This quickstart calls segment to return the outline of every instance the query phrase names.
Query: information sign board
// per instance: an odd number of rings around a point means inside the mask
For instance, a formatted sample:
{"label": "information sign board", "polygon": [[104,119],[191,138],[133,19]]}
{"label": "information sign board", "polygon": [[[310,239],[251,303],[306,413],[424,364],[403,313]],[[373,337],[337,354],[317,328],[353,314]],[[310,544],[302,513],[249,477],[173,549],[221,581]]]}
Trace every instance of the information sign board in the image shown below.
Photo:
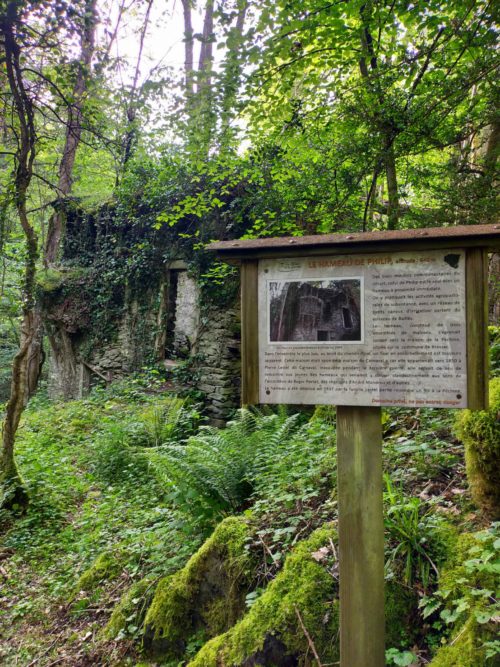
{"label": "information sign board", "polygon": [[259,331],[259,399],[261,403],[323,404],[377,406],[442,407],[467,408],[466,309],[465,250],[452,249],[404,252],[261,259],[258,267]]}

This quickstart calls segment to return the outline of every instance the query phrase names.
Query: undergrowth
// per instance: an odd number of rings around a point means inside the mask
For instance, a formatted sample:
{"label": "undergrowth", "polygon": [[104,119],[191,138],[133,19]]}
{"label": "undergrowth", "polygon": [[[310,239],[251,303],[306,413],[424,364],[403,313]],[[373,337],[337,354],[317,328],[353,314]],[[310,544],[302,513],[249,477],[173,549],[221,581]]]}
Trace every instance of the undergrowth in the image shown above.
{"label": "undergrowth", "polygon": [[[318,408],[313,417],[287,410],[239,410],[223,430],[206,425],[198,404],[163,393],[161,385],[141,376],[94,392],[87,399],[59,405],[38,397],[27,410],[19,433],[17,458],[32,499],[27,513],[17,520],[5,513],[1,515],[0,570],[4,585],[0,597],[0,623],[4,629],[0,644],[0,661],[6,665],[38,663],[43,666],[57,660],[69,665],[102,664],[116,665],[139,664],[141,647],[142,624],[157,581],[180,570],[220,521],[228,515],[246,515],[250,528],[245,548],[255,566],[245,601],[250,610],[282,569],[288,555],[314,531],[337,518],[335,416],[329,408]],[[414,633],[396,632],[398,643],[387,647],[387,665],[429,660],[443,642],[452,641],[467,617],[486,627],[495,619],[496,602],[492,588],[474,583],[451,587],[439,578],[459,535],[487,528],[467,492],[462,447],[453,434],[454,415],[450,410],[384,411],[386,551],[386,579],[397,582],[421,600],[421,611],[415,608]],[[478,538],[479,551],[468,553],[463,577],[477,583],[474,572],[491,568],[500,543],[489,538]],[[494,658],[497,645],[486,637],[483,651]],[[112,634],[101,632],[115,609]],[[193,656],[202,644],[198,642],[185,653]]]}

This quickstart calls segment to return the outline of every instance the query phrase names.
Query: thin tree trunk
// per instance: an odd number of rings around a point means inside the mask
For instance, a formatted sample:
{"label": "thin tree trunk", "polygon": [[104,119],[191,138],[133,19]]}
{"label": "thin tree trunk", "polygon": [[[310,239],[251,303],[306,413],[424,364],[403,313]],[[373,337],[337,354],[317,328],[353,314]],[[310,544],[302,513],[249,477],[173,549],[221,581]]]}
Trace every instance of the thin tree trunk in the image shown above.
{"label": "thin tree trunk", "polygon": [[484,156],[483,165],[484,163],[483,171],[485,180],[487,181],[490,186],[493,182],[497,174],[497,164],[500,151],[500,120],[495,120],[491,125]]}
{"label": "thin tree trunk", "polygon": [[211,80],[213,53],[213,38],[214,22],[213,18],[214,8],[214,0],[207,0],[205,10],[203,30],[198,69],[199,74],[197,91],[200,93],[205,89],[209,89],[211,85]]}
{"label": "thin tree trunk", "polygon": [[[372,2],[368,2],[359,9],[362,22],[361,35],[361,57],[359,63],[360,71],[369,91],[375,99],[381,109],[384,101],[379,78],[377,56],[374,49],[370,25],[372,6]],[[382,132],[382,158],[385,169],[388,193],[388,229],[397,229],[399,220],[399,201],[396,162],[394,148],[395,131],[389,127],[383,127]],[[383,120],[380,113],[378,113],[379,120],[382,125]],[[368,59],[370,67],[368,67]]]}
{"label": "thin tree trunk", "polygon": [[374,202],[376,195],[378,177],[380,173],[381,165],[381,160],[375,166],[372,177],[365,205],[363,217],[363,231],[366,231],[367,225],[368,222],[373,223]]}
{"label": "thin tree trunk", "polygon": [[23,294],[23,317],[20,348],[13,361],[10,397],[7,404],[2,429],[0,465],[0,482],[3,494],[0,504],[4,508],[23,509],[28,501],[28,495],[17,469],[14,453],[16,435],[22,413],[28,400],[30,388],[30,369],[34,361],[37,368],[41,341],[41,322],[36,308],[35,291],[36,264],[38,257],[38,238],[27,214],[27,192],[31,182],[35,157],[36,135],[34,120],[34,108],[25,88],[20,61],[20,49],[16,39],[15,28],[18,18],[17,14],[18,2],[9,2],[5,11],[0,20],[0,32],[3,36],[4,62],[9,89],[12,96],[13,114],[16,124],[15,132],[17,140],[16,163],[14,178],[15,203],[18,216],[25,238],[27,251],[26,255]]}
{"label": "thin tree trunk", "polygon": [[242,42],[244,26],[248,7],[248,0],[238,0],[238,12],[235,25],[228,40],[228,50],[226,58],[225,77],[223,92],[222,111],[222,131],[224,131],[232,114],[241,78],[242,63],[241,62]]}
{"label": "thin tree trunk", "polygon": [[137,106],[138,84],[143,51],[146,34],[149,23],[153,0],[149,0],[148,3],[145,16],[140,35],[139,45],[139,49],[131,92],[126,112],[127,124],[124,141],[123,167],[127,164],[132,154],[134,146],[136,142],[137,131],[135,123],[137,112]]}
{"label": "thin tree trunk", "polygon": [[[68,111],[65,142],[59,168],[58,189],[58,198],[63,200],[71,193],[73,182],[73,171],[77,150],[81,140],[82,128],[82,112],[84,100],[88,87],[89,73],[95,48],[96,8],[97,0],[87,0],[85,8],[85,23],[81,38],[81,50],[77,74],[72,96],[73,102]],[[47,267],[53,266],[57,262],[66,223],[66,212],[64,206],[59,206],[49,220],[44,256],[44,262]]]}
{"label": "thin tree trunk", "polygon": [[213,39],[214,21],[214,0],[206,0],[205,10],[198,65],[198,70],[195,78],[193,72],[193,81],[196,77],[196,90],[187,106],[187,121],[188,149],[191,153],[196,154],[202,159],[206,158],[209,151],[215,126],[215,121],[213,105],[212,86]]}
{"label": "thin tree trunk", "polygon": [[389,136],[386,140],[384,148],[384,160],[386,175],[388,194],[388,221],[387,225],[389,230],[397,229],[399,220],[399,202],[397,176],[396,163],[392,139]]}
{"label": "thin tree trunk", "polygon": [[185,61],[184,67],[185,81],[185,90],[187,102],[190,104],[194,93],[194,45],[192,19],[191,5],[190,0],[182,0],[184,24]]}

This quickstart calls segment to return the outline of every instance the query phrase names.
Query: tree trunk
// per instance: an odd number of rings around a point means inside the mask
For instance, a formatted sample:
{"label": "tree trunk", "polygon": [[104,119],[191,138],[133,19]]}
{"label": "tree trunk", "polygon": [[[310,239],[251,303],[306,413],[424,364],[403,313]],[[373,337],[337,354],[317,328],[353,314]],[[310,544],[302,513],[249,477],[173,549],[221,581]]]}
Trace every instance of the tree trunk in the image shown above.
{"label": "tree trunk", "polygon": [[389,230],[397,229],[399,220],[399,202],[397,178],[396,164],[393,144],[391,139],[387,139],[384,148],[384,159],[388,193],[388,209],[387,213],[388,217],[388,221],[387,226]]}
{"label": "tree trunk", "polygon": [[33,382],[33,373],[37,379],[38,367],[37,359],[42,337],[42,323],[38,312],[33,308],[26,311],[23,320],[21,330],[22,339],[20,348],[13,361],[12,368],[11,393],[6,409],[4,421],[2,427],[2,449],[0,463],[0,483],[3,493],[3,497],[0,501],[1,508],[18,510],[26,507],[28,500],[28,495],[16,465],[14,453],[16,435],[20,420],[30,392],[29,382]]}
{"label": "tree trunk", "polygon": [[241,78],[242,65],[241,60],[243,32],[248,4],[248,0],[238,0],[238,11],[235,26],[231,29],[231,33],[228,39],[228,50],[225,65],[225,71],[223,87],[222,116],[222,132],[225,132],[231,118],[234,107]]}
{"label": "tree trunk", "polygon": [[205,10],[203,30],[200,52],[198,72],[199,70],[198,88],[197,86],[198,93],[211,86],[211,80],[213,53],[213,37],[214,23],[213,19],[214,7],[214,0],[207,0]]}
{"label": "tree trunk", "polygon": [[[85,10],[85,20],[81,37],[80,58],[72,97],[73,101],[68,110],[65,141],[61,161],[59,166],[58,189],[59,204],[49,220],[47,239],[44,255],[45,266],[50,267],[56,266],[60,258],[61,248],[66,226],[66,208],[63,201],[71,194],[73,183],[73,169],[82,134],[83,107],[87,93],[91,66],[95,48],[97,16],[97,0],[87,0]],[[68,333],[61,326],[57,331],[53,331],[54,327],[50,322],[46,322],[46,328],[49,334],[49,341],[51,348],[51,357],[50,361],[52,373],[60,374],[57,390],[53,393],[60,398],[67,399],[76,398],[77,366],[76,352]]]}
{"label": "tree trunk", "polygon": [[190,0],[182,0],[184,23],[185,62],[184,66],[185,82],[185,88],[186,98],[188,105],[191,103],[194,92],[194,43],[193,36],[192,17]]}
{"label": "tree trunk", "polygon": [[149,23],[153,0],[149,0],[147,6],[145,16],[140,35],[138,56],[137,57],[135,72],[126,113],[126,128],[124,142],[123,167],[127,164],[133,152],[134,147],[136,143],[137,131],[136,124],[138,88],[138,84],[144,44],[147,30]]}
{"label": "tree trunk", "polygon": [[16,140],[16,163],[14,175],[14,198],[19,221],[26,241],[26,252],[23,294],[23,319],[21,333],[20,349],[14,359],[12,369],[11,391],[2,427],[0,466],[0,482],[3,493],[0,506],[13,509],[22,509],[27,505],[28,495],[17,469],[14,454],[15,439],[21,416],[29,397],[29,393],[38,379],[33,370],[40,367],[41,333],[41,322],[36,308],[35,291],[36,264],[38,257],[38,239],[27,213],[27,194],[32,178],[36,148],[36,136],[33,104],[25,87],[20,61],[21,53],[16,37],[18,2],[8,2],[5,13],[0,16],[0,33],[3,39],[4,64],[8,85],[12,99],[12,112],[16,125],[13,130]]}
{"label": "tree trunk", "polygon": [[360,39],[361,43],[361,55],[359,63],[360,71],[369,92],[373,98],[376,110],[374,113],[378,126],[382,128],[382,161],[385,168],[388,196],[388,209],[387,213],[388,219],[387,225],[389,229],[397,229],[399,221],[399,201],[396,162],[394,148],[394,142],[396,135],[395,130],[389,126],[383,114],[384,98],[378,73],[378,67],[377,56],[374,49],[373,38],[370,29],[372,2],[368,2],[360,8],[360,15],[362,23]]}
{"label": "tree trunk", "polygon": [[[97,0],[87,0],[85,8],[85,21],[81,39],[81,53],[72,97],[73,101],[68,109],[65,142],[59,168],[58,189],[58,198],[63,200],[71,193],[73,181],[73,169],[77,151],[82,136],[82,113],[83,105],[88,86],[89,73],[95,47],[95,33],[97,14],[96,8]],[[57,262],[66,223],[66,212],[64,206],[58,206],[49,221],[44,257],[45,266],[51,267]]]}
{"label": "tree trunk", "polygon": [[493,185],[495,178],[497,175],[497,164],[500,151],[500,120],[496,120],[489,126],[490,132],[486,144],[486,148],[483,161],[483,168],[484,178],[489,185]]}

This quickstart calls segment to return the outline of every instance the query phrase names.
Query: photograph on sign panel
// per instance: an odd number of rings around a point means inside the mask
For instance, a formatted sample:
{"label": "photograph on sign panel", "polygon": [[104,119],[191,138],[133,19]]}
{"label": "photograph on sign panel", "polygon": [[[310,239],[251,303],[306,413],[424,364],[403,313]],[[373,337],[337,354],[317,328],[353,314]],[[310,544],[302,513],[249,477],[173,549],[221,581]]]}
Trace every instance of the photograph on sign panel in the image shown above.
{"label": "photograph on sign panel", "polygon": [[269,343],[337,343],[362,342],[363,323],[362,318],[362,293],[363,281],[361,277],[351,278],[316,280],[268,281],[269,329]]}

